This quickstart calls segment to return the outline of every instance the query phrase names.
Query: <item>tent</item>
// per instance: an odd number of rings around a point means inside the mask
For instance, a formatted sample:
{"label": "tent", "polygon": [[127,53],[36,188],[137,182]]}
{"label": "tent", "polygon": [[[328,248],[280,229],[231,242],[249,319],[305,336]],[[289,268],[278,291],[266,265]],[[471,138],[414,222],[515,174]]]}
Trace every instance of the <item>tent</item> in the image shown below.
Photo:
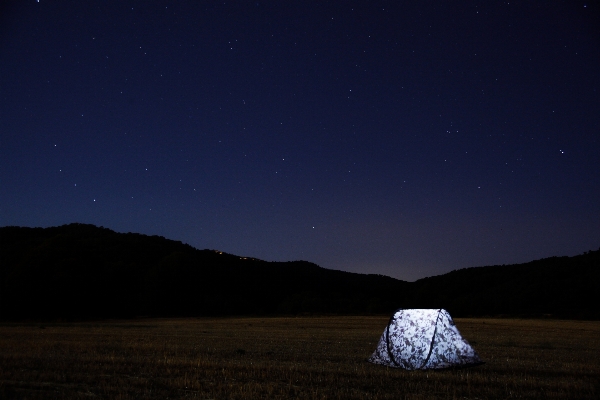
{"label": "tent", "polygon": [[460,334],[448,312],[443,309],[400,309],[395,312],[391,318],[380,339],[376,349],[368,361],[372,363],[409,370],[426,369],[437,369],[478,365],[483,363],[476,352]]}

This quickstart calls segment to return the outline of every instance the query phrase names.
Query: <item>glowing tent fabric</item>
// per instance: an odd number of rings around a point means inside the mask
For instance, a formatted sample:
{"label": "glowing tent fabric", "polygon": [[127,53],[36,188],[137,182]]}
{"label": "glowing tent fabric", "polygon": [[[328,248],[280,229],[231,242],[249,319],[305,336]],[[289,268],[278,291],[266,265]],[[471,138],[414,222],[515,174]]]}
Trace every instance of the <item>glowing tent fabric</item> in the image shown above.
{"label": "glowing tent fabric", "polygon": [[394,313],[382,335],[375,351],[369,359],[371,363],[410,370],[423,369],[437,369],[477,365],[482,363],[477,353],[460,334],[448,312],[442,309],[400,309]]}

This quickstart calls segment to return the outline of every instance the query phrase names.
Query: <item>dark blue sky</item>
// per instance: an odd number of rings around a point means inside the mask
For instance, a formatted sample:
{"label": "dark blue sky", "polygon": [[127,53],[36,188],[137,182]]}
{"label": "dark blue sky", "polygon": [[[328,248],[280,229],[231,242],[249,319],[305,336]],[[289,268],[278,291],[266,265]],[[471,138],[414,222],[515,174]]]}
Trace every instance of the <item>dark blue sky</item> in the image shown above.
{"label": "dark blue sky", "polygon": [[555,255],[574,255],[600,247],[600,23],[598,2],[426,1],[299,2],[33,1],[4,1],[0,9],[0,225],[52,226],[75,222],[90,223],[120,231],[160,235],[194,245],[272,261],[304,259],[328,268],[388,275],[409,281],[459,268],[523,262]]}

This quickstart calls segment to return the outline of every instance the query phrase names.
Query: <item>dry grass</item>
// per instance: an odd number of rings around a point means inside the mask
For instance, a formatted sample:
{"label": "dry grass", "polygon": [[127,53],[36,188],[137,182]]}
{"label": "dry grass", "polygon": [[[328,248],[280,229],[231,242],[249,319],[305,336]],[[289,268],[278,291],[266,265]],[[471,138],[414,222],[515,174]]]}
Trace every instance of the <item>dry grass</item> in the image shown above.
{"label": "dry grass", "polygon": [[306,317],[302,318],[257,318],[146,320],[67,324],[5,324],[0,326],[0,398],[38,399],[42,398],[129,399],[149,398],[246,399],[333,399],[528,398],[596,398],[600,396],[600,322],[485,319],[457,319],[456,323],[464,337],[475,347],[487,364],[474,368],[433,372],[410,372],[373,365],[366,362],[373,350],[387,322],[388,317]]}

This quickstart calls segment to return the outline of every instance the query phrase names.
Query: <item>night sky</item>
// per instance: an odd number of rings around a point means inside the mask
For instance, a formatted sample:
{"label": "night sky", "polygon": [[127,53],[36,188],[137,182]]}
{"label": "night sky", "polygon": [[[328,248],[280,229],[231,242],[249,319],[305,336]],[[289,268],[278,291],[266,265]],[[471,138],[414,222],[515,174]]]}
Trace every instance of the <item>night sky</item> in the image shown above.
{"label": "night sky", "polygon": [[323,267],[413,280],[467,267],[525,262],[545,257],[580,254],[600,247],[600,7],[598,1],[256,1],[96,1],[18,0],[0,5],[0,226],[49,227],[75,222],[96,224],[117,231],[159,235],[195,246],[272,261],[309,260]]}

